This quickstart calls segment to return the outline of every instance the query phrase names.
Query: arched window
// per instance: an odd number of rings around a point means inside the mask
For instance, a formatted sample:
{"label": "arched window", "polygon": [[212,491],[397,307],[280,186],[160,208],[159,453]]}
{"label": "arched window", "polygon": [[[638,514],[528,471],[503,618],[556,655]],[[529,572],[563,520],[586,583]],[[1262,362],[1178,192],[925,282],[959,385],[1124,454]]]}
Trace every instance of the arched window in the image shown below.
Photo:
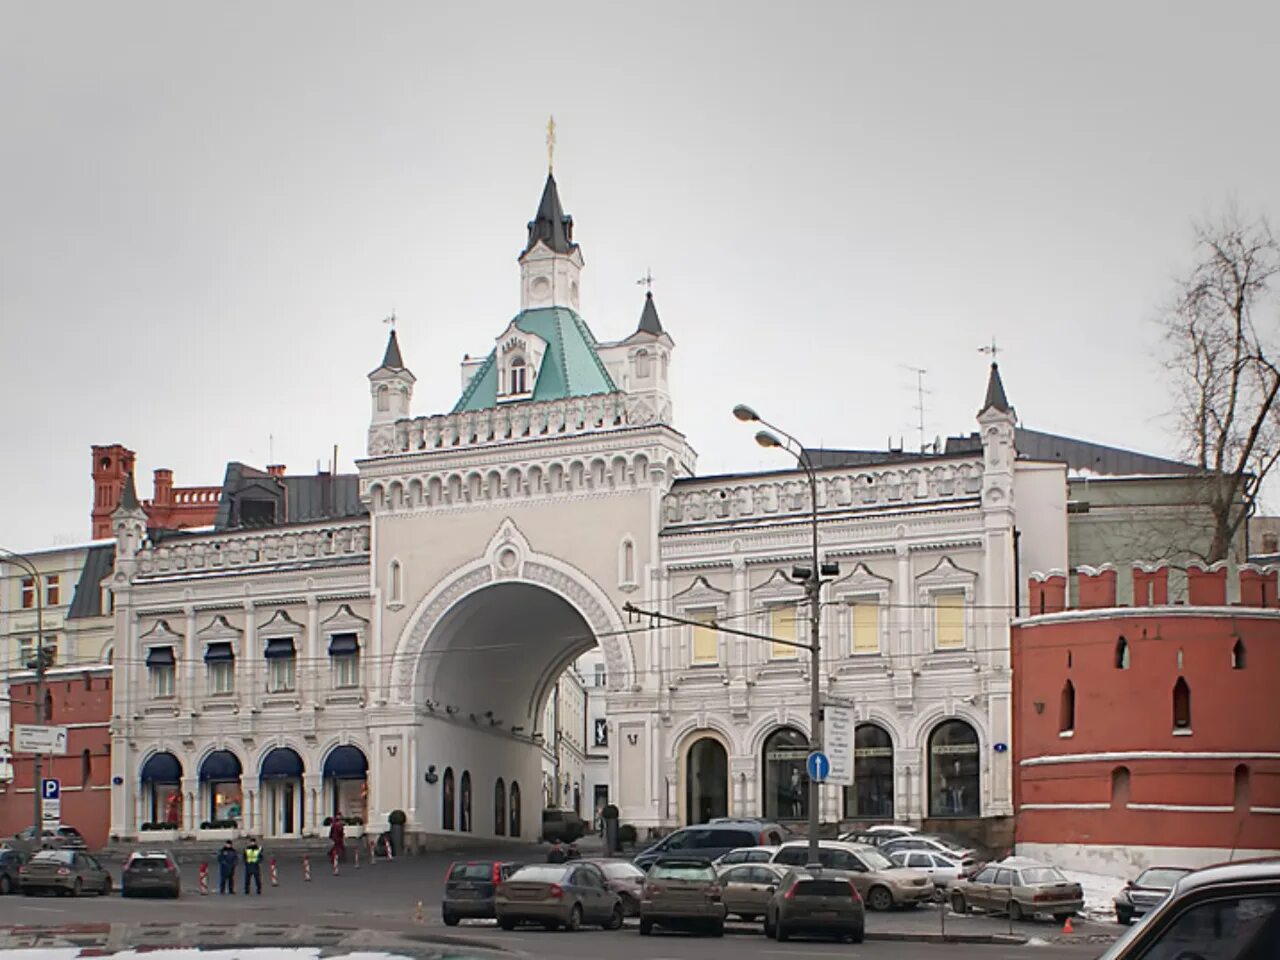
{"label": "arched window", "polygon": [[763,771],[763,816],[770,820],[801,820],[806,818],[808,809],[808,779],[806,771],[806,759],[809,751],[808,738],[798,730],[787,726],[776,730],[765,740],[762,759]]}
{"label": "arched window", "polygon": [[1237,811],[1248,813],[1251,805],[1251,796],[1250,771],[1248,766],[1243,763],[1235,767],[1234,776],[1234,806]]}
{"label": "arched window", "polygon": [[90,749],[86,748],[82,751],[81,762],[81,783],[82,787],[86,787],[90,785],[92,774],[92,757]]}
{"label": "arched window", "polygon": [[1241,670],[1245,668],[1246,664],[1246,648],[1242,638],[1238,638],[1232,649],[1232,669]]}
{"label": "arched window", "polygon": [[1123,635],[1118,638],[1115,650],[1115,659],[1114,664],[1116,669],[1128,670],[1130,665],[1130,652],[1128,642]]}
{"label": "arched window", "polygon": [[399,561],[394,559],[389,563],[388,578],[388,594],[390,603],[398,603],[402,602],[402,568]]}
{"label": "arched window", "polygon": [[1074,731],[1075,723],[1075,689],[1071,680],[1067,680],[1062,690],[1060,709],[1060,732],[1066,733]]}
{"label": "arched window", "polygon": [[1173,713],[1173,725],[1175,730],[1191,730],[1191,696],[1189,686],[1184,678],[1179,677],[1174,686],[1172,699]]}
{"label": "arched window", "polygon": [[978,736],[973,727],[963,720],[951,719],[940,723],[929,736],[929,814],[935,817],[976,817],[980,815],[980,764]]}
{"label": "arched window", "polygon": [[643,379],[648,378],[651,374],[651,364],[649,352],[640,349],[635,356],[635,363],[636,375],[638,379]]}
{"label": "arched window", "polygon": [[472,828],[471,813],[471,779],[469,771],[463,771],[460,781],[459,806],[460,831],[465,832],[471,832]]}
{"label": "arched window", "polygon": [[1130,772],[1127,767],[1121,766],[1113,769],[1111,781],[1111,805],[1122,809],[1128,806],[1130,795]]}
{"label": "arched window", "polygon": [[376,398],[376,404],[378,412],[389,412],[390,408],[390,400],[389,389],[386,384],[380,384],[377,389]]}
{"label": "arched window", "polygon": [[442,779],[442,792],[441,796],[442,810],[442,829],[451,830],[455,829],[455,813],[454,776],[452,768],[446,767]]}
{"label": "arched window", "polygon": [[854,786],[844,788],[844,814],[849,819],[876,819],[891,820],[894,815],[894,750],[890,735],[883,727],[872,723],[858,724],[855,730],[854,769]]}
{"label": "arched window", "polygon": [[510,826],[509,835],[518,838],[521,834],[521,794],[518,782],[513,780],[510,786],[509,802],[510,806],[509,819]]}
{"label": "arched window", "polygon": [[526,393],[526,382],[527,368],[524,359],[517,355],[511,360],[509,373],[510,385],[509,393],[514,395]]}
{"label": "arched window", "polygon": [[52,722],[54,718],[54,703],[52,693],[46,690],[44,701],[44,711],[43,722],[47,724]]}
{"label": "arched window", "polygon": [[494,799],[494,828],[496,836],[505,836],[507,829],[506,790],[503,778],[499,777],[495,782]]}
{"label": "arched window", "polygon": [[635,554],[635,547],[632,539],[628,538],[623,541],[621,552],[621,579],[623,584],[632,584],[636,582]]}
{"label": "arched window", "polygon": [[692,824],[708,822],[714,818],[728,816],[728,795],[729,789],[728,758],[725,748],[715,739],[704,736],[695,741],[687,751],[685,775],[685,823]]}

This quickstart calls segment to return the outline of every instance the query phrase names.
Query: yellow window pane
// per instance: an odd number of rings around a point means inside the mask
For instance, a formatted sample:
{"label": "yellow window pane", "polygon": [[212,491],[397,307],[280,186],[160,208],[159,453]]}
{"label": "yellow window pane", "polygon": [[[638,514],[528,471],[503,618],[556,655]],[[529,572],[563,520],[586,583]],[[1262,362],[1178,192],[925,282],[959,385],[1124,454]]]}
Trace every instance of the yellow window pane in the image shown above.
{"label": "yellow window pane", "polygon": [[701,625],[693,627],[692,661],[696,663],[715,663],[719,661],[718,640],[718,634],[713,625],[714,619],[714,613],[702,613],[691,616]]}
{"label": "yellow window pane", "polygon": [[[770,611],[770,636],[791,640],[796,640],[798,635],[797,620],[797,606],[788,604],[773,607]],[[785,659],[794,658],[797,654],[797,648],[777,643],[770,643],[770,659]]]}
{"label": "yellow window pane", "polygon": [[852,605],[851,615],[852,627],[852,650],[854,654],[875,653],[880,652],[880,605],[875,602],[857,602]]}
{"label": "yellow window pane", "polygon": [[965,647],[964,598],[962,594],[940,594],[935,599],[935,615],[936,645],[938,649],[959,649]]}

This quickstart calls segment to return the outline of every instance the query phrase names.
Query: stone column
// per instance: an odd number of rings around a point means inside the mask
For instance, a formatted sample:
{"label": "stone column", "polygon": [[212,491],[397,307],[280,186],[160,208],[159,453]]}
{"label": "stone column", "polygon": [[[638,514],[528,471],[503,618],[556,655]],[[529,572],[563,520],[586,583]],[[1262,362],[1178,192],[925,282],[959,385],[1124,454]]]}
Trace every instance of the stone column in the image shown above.
{"label": "stone column", "polygon": [[[179,827],[179,831],[190,834],[195,831],[200,823],[204,818],[200,816],[200,784],[198,776],[185,775],[181,781],[181,791],[183,798],[182,818]],[[184,774],[189,772],[184,770]]]}
{"label": "stone column", "polygon": [[263,652],[258,646],[255,611],[252,601],[246,600],[243,606],[245,617],[243,648],[238,652],[237,669],[237,699],[242,709],[252,710],[261,697],[261,691],[256,687],[257,668]]}
{"label": "stone column", "polygon": [[318,602],[314,596],[308,596],[306,630],[303,655],[304,671],[299,683],[304,708],[310,705],[320,704],[321,696],[320,678],[323,673],[320,662],[319,643]]}
{"label": "stone column", "polygon": [[309,771],[304,773],[302,789],[304,800],[305,818],[299,829],[304,833],[309,832],[314,833],[318,831],[320,835],[324,835],[321,823],[324,817],[330,815],[325,803],[323,791],[322,772],[313,772]]}
{"label": "stone column", "polygon": [[185,609],[185,635],[184,646],[181,658],[181,685],[178,691],[180,706],[188,715],[196,709],[197,683],[196,679],[202,664],[200,653],[197,649],[196,628],[196,613],[193,605],[188,605]]}

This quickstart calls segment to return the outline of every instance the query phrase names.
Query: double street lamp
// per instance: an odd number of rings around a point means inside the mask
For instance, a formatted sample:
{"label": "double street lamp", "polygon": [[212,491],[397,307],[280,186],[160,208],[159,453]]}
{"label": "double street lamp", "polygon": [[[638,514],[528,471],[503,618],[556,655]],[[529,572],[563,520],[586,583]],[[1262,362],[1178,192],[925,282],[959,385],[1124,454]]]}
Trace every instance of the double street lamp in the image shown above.
{"label": "double street lamp", "polygon": [[[0,559],[7,560],[20,568],[30,576],[35,595],[37,624],[36,628],[35,653],[36,694],[34,699],[35,723],[41,726],[44,722],[46,653],[43,630],[44,585],[41,574],[30,558],[0,547]],[[33,814],[34,842],[39,849],[43,835],[42,784],[42,755],[37,751],[33,756]]]}
{"label": "double street lamp", "polygon": [[[764,420],[750,407],[740,404],[733,407],[733,414],[739,421],[757,423],[768,429],[760,429],[754,437],[761,447],[782,449],[791,454],[805,473],[810,488],[812,553],[810,567],[794,566],[791,577],[803,585],[811,613],[809,650],[810,654],[810,750],[819,753],[823,746],[821,687],[820,683],[821,589],[825,579],[839,575],[838,563],[821,561],[819,553],[817,479],[809,452],[794,436]],[[810,775],[808,790],[808,866],[819,866],[819,781]]]}

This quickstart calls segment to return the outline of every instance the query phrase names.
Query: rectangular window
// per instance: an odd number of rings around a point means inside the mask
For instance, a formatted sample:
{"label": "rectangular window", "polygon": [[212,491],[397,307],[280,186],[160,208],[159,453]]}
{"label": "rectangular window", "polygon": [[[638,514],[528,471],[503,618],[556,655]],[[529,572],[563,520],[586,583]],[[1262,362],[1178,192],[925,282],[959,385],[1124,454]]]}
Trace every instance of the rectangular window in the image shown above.
{"label": "rectangular window", "polygon": [[293,640],[289,638],[267,639],[265,655],[268,661],[268,692],[279,693],[294,691],[296,686],[296,653]]}
{"label": "rectangular window", "polygon": [[604,663],[596,663],[594,666],[594,686],[603,688],[606,684],[606,669]]}
{"label": "rectangular window", "polygon": [[35,642],[34,637],[21,637],[18,641],[19,648],[18,665],[20,669],[32,669],[35,665]]}
{"label": "rectangular window", "polygon": [[934,601],[934,609],[936,648],[942,650],[963,649],[965,645],[965,613],[963,592],[936,594]]}
{"label": "rectangular window", "polygon": [[[798,640],[798,607],[794,604],[782,604],[770,607],[770,635],[777,638],[794,641]],[[794,659],[799,651],[796,647],[771,641],[769,652],[770,659]]]}
{"label": "rectangular window", "polygon": [[60,602],[60,580],[59,575],[49,575],[45,577],[46,597],[45,602],[47,606],[57,606]]}
{"label": "rectangular window", "polygon": [[165,647],[152,647],[147,651],[146,662],[151,693],[154,698],[173,698],[176,687],[176,664],[173,648],[165,645]]}
{"label": "rectangular window", "polygon": [[851,650],[854,655],[880,653],[880,604],[872,600],[854,602],[850,608],[851,628]]}
{"label": "rectangular window", "polygon": [[208,679],[209,693],[213,695],[222,695],[234,693],[235,687],[235,665],[234,660],[208,662]]}
{"label": "rectangular window", "polygon": [[329,646],[329,653],[331,661],[333,686],[337,689],[351,689],[359,686],[359,637],[354,633],[331,634]]}
{"label": "rectangular window", "polygon": [[21,584],[21,607],[24,609],[33,609],[35,605],[36,594],[34,578],[27,577],[22,579]]}
{"label": "rectangular window", "polygon": [[715,616],[715,611],[705,611],[692,614],[691,619],[697,621],[699,625],[692,627],[692,663],[697,664],[714,664],[719,662],[718,633],[714,626]]}

